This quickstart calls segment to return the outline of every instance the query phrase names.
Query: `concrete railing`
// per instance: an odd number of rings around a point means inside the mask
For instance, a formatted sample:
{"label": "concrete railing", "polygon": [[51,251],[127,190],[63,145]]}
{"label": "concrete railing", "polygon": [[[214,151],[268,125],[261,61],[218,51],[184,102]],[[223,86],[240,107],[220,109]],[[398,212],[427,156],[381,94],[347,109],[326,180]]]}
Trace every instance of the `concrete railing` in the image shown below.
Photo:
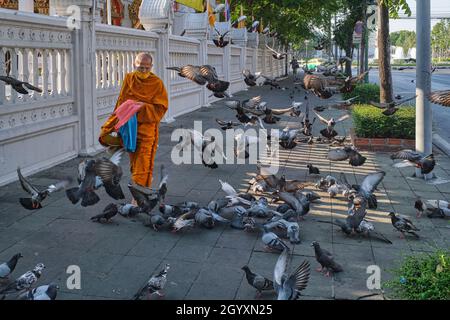
{"label": "concrete railing", "polygon": [[211,40],[191,38],[113,26],[96,23],[92,31],[92,21],[82,20],[80,29],[72,30],[67,28],[67,17],[51,17],[29,13],[0,9],[0,74],[5,75],[9,70],[11,76],[31,83],[43,89],[42,93],[33,92],[27,96],[19,94],[0,81],[0,186],[17,179],[15,171],[19,165],[26,175],[45,169],[81,154],[85,155],[94,154],[103,149],[98,142],[98,134],[101,126],[113,110],[126,73],[133,71],[133,63],[137,53],[143,51],[151,53],[154,58],[154,71],[164,82],[169,94],[169,110],[164,120],[173,121],[176,117],[199,108],[217,100],[207,89],[177,75],[176,71],[169,71],[165,67],[173,66],[209,64],[216,68],[219,78],[230,82],[228,93],[232,94],[247,88],[242,78],[242,71],[245,67],[253,72],[261,71],[270,76],[279,76],[284,73],[284,61],[275,61],[264,47],[265,39],[260,36],[258,48],[245,46],[244,42],[218,49]]}

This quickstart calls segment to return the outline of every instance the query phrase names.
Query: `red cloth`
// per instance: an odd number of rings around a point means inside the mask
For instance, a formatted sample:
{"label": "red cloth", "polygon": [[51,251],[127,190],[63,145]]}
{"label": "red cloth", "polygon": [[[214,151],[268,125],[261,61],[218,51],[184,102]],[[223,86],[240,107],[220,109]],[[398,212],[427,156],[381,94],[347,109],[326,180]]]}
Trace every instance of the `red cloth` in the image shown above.
{"label": "red cloth", "polygon": [[135,100],[127,100],[119,106],[117,108],[114,112],[118,119],[118,123],[114,127],[116,131],[121,127],[135,114],[139,111],[143,104],[144,103],[133,101]]}

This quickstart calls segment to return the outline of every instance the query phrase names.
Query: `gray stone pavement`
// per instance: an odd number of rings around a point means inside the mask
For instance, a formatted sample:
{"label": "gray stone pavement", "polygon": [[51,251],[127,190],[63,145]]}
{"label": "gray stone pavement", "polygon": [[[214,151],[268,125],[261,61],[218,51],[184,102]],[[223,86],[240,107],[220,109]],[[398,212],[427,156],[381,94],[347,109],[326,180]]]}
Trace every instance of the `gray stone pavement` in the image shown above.
{"label": "gray stone pavement", "polygon": [[[220,225],[211,230],[196,228],[175,234],[164,230],[158,232],[143,226],[140,221],[117,216],[108,224],[92,223],[89,218],[98,213],[109,203],[114,202],[102,189],[97,192],[102,199],[97,205],[87,208],[71,204],[62,191],[54,194],[44,202],[45,208],[35,212],[27,211],[19,205],[18,198],[25,195],[17,181],[0,189],[0,261],[5,261],[19,251],[23,255],[12,277],[17,277],[41,261],[47,266],[38,284],[57,282],[60,287],[58,299],[129,299],[147,281],[148,277],[167,262],[171,263],[166,290],[166,299],[253,299],[256,291],[248,285],[241,267],[246,264],[254,271],[271,279],[278,254],[264,252],[260,234],[235,230],[226,225]],[[361,167],[352,167],[346,162],[329,162],[326,157],[329,145],[311,145],[302,144],[291,150],[280,150],[281,156],[280,172],[290,179],[317,181],[317,177],[308,176],[306,166],[310,162],[319,167],[323,175],[345,173],[350,183],[361,182],[365,175],[376,170],[384,170],[387,174],[376,194],[379,200],[379,210],[369,210],[367,217],[392,241],[392,245],[365,238],[347,238],[333,225],[316,221],[345,217],[347,205],[342,197],[330,198],[324,192],[318,192],[322,197],[300,224],[302,244],[293,246],[291,270],[306,258],[311,264],[311,277],[302,299],[351,299],[371,293],[366,286],[367,266],[376,264],[382,268],[382,282],[391,277],[389,270],[395,266],[403,255],[429,251],[436,246],[450,248],[450,223],[439,219],[416,218],[413,204],[416,197],[450,200],[450,184],[434,186],[406,179],[413,172],[412,168],[394,168],[388,154],[382,153],[362,152],[369,160]],[[234,113],[219,102],[210,107],[206,107],[178,118],[175,122],[161,125],[159,147],[154,168],[164,163],[169,173],[167,204],[186,200],[199,202],[205,205],[211,200],[223,196],[218,179],[222,179],[242,191],[247,190],[247,182],[256,169],[255,165],[220,165],[214,171],[201,165],[174,165],[169,158],[174,142],[170,141],[171,132],[177,127],[192,128],[194,119],[203,121],[203,129],[217,128],[214,118],[235,120]],[[328,278],[313,270],[318,267],[311,245],[314,240],[335,255],[336,259],[344,268],[344,272]],[[390,211],[408,215],[420,229],[421,240],[399,239],[399,234],[393,230],[387,215]],[[32,183],[44,186],[67,175],[75,177],[78,158],[31,176]],[[238,99],[261,94],[270,106],[285,106],[291,103],[287,91],[270,90],[265,86],[234,95]],[[68,265],[78,265],[81,269],[81,290],[69,290],[66,286]],[[450,159],[436,150],[437,166],[435,173],[442,177],[450,179]],[[128,159],[122,163],[125,174],[121,183],[128,201],[131,197],[126,185],[129,180]],[[350,120],[337,125],[337,132],[348,132],[352,124]],[[282,128],[287,124],[295,125],[294,119],[286,117],[280,124],[269,126]],[[323,112],[325,116],[336,116],[345,111],[330,110]],[[296,92],[295,101],[302,101],[304,94]],[[327,103],[312,97],[312,105]],[[274,299],[273,293],[265,293],[262,299]],[[314,130],[316,135],[322,127],[316,123]],[[159,174],[155,173],[154,184]],[[285,81],[286,86],[293,82]]]}

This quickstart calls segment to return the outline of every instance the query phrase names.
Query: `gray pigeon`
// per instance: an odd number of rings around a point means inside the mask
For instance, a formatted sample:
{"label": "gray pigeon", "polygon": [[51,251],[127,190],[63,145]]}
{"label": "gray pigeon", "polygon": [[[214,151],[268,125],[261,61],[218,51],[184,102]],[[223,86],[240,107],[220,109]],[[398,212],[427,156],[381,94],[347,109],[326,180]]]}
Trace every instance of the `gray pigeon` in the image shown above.
{"label": "gray pigeon", "polygon": [[234,215],[231,221],[230,226],[230,227],[235,229],[244,230],[245,228],[244,220],[244,216],[247,212],[246,211],[243,207],[239,206],[235,207],[234,208]]}
{"label": "gray pigeon", "polygon": [[100,199],[94,190],[95,190],[96,181],[95,160],[89,160],[81,163],[78,168],[81,172],[82,180],[78,187],[72,188],[66,190],[66,194],[70,201],[74,204],[78,203],[81,198],[81,206],[85,207],[93,205],[97,203]]}
{"label": "gray pigeon", "polygon": [[318,242],[315,241],[310,245],[314,247],[315,254],[316,260],[320,263],[321,267],[316,271],[322,272],[325,270],[327,271],[326,276],[330,276],[330,271],[334,273],[341,272],[343,271],[343,269],[339,264],[335,262],[332,254],[326,250],[321,248]]}
{"label": "gray pigeon", "polygon": [[122,148],[115,152],[109,159],[105,157],[100,158],[95,160],[95,168],[96,174],[101,180],[106,191],[108,195],[117,200],[126,198],[125,197],[119,183],[121,178],[123,174],[122,170],[120,166],[120,161],[124,153],[124,149]]}
{"label": "gray pigeon", "polygon": [[419,238],[419,235],[413,231],[420,231],[409,219],[405,217],[400,215],[396,215],[394,212],[390,212],[389,215],[391,219],[391,222],[395,229],[396,229],[401,232],[401,238],[405,238],[405,232],[413,235],[417,238]]}
{"label": "gray pigeon", "polygon": [[119,214],[125,217],[133,217],[137,215],[142,212],[142,209],[138,206],[136,206],[132,204],[123,204],[125,203],[117,205],[118,211]]}
{"label": "gray pigeon", "polygon": [[298,300],[300,296],[300,292],[306,288],[309,280],[310,272],[310,265],[308,261],[304,260],[299,266],[291,275],[287,276],[287,263],[289,252],[286,248],[280,255],[275,266],[274,271],[274,287],[277,293],[277,300]]}
{"label": "gray pigeon", "polygon": [[303,215],[304,216],[309,212],[310,208],[310,204],[307,198],[300,192],[299,194],[298,192],[294,195],[288,192],[275,192],[274,195],[276,195],[293,209],[298,218],[299,218],[303,219]]}
{"label": "gray pigeon", "polygon": [[248,215],[250,216],[254,216],[264,218],[268,217],[269,213],[268,202],[266,198],[262,197],[257,200],[258,201],[253,201],[250,208],[247,211]]}
{"label": "gray pigeon", "polygon": [[118,207],[116,204],[112,203],[109,203],[104,209],[102,213],[97,215],[93,217],[91,217],[91,221],[97,222],[101,222],[102,219],[106,220],[106,222],[109,222],[111,218],[115,216],[118,212]]}
{"label": "gray pigeon", "polygon": [[7,279],[9,276],[14,270],[15,269],[19,259],[23,257],[21,254],[22,253],[17,253],[8,261],[1,264],[0,265],[0,280],[5,279]]}
{"label": "gray pigeon", "polygon": [[30,289],[34,283],[38,282],[37,281],[40,277],[44,268],[45,268],[45,265],[41,263],[38,263],[33,270],[29,271],[22,275],[13,282],[0,291],[1,294],[7,294],[28,289]]}
{"label": "gray pigeon", "polygon": [[242,267],[242,270],[244,270],[248,284],[253,287],[257,290],[257,298],[261,297],[261,292],[264,291],[269,291],[274,290],[273,283],[272,281],[258,274],[253,273],[247,265],[246,265]]}
{"label": "gray pigeon", "polygon": [[20,300],[55,300],[57,295],[57,291],[59,288],[56,284],[52,283],[48,285],[46,285],[40,286],[20,295],[17,299]]}
{"label": "gray pigeon", "polygon": [[149,298],[151,294],[156,294],[161,297],[165,295],[159,291],[163,290],[167,281],[167,275],[169,268],[170,270],[170,265],[166,264],[164,268],[158,274],[151,276],[151,277],[145,285],[138,291],[133,298],[133,300],[139,300],[144,293],[146,290]]}
{"label": "gray pigeon", "polygon": [[196,224],[209,229],[213,228],[215,224],[214,221],[213,217],[209,210],[203,209],[205,208],[200,208],[195,214],[194,219]]}
{"label": "gray pigeon", "polygon": [[285,249],[289,249],[289,248],[275,233],[271,232],[264,226],[262,227],[264,232],[262,236],[262,240],[265,245],[266,245],[265,250],[270,251],[275,251],[277,252],[282,251]]}

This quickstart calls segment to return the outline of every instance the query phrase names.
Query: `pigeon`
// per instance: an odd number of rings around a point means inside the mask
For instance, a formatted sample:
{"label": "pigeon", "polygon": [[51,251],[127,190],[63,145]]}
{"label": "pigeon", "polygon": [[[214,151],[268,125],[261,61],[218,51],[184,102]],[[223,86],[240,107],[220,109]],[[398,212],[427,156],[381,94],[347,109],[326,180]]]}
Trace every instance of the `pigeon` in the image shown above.
{"label": "pigeon", "polygon": [[107,193],[109,195],[116,200],[123,199],[125,198],[123,192],[119,183],[121,178],[123,174],[122,170],[119,164],[122,157],[124,153],[124,149],[122,148],[117,151],[108,159],[104,157],[100,159],[95,160],[95,169],[96,175],[100,178]]}
{"label": "pigeon", "polygon": [[416,94],[415,96],[396,102],[395,101],[388,103],[378,103],[370,100],[370,104],[376,107],[381,109],[385,109],[382,113],[387,116],[390,116],[396,113],[398,109],[397,107],[403,104],[416,98]]}
{"label": "pigeon", "polygon": [[419,238],[419,235],[413,231],[420,231],[420,229],[419,229],[413,225],[413,224],[409,219],[405,217],[400,215],[396,215],[394,212],[390,212],[389,215],[391,219],[391,222],[395,229],[399,231],[401,234],[400,238],[404,238],[405,236],[405,232],[413,235],[417,238]]}
{"label": "pigeon", "polygon": [[360,166],[364,164],[367,159],[367,158],[363,156],[359,153],[355,147],[351,146],[346,146],[342,148],[332,149],[328,152],[328,154],[327,158],[332,161],[338,161],[349,160],[349,164],[353,166]]}
{"label": "pigeon", "polygon": [[287,262],[288,258],[289,250],[285,249],[280,255],[275,266],[273,279],[274,287],[277,293],[277,300],[298,300],[300,296],[300,292],[306,288],[309,280],[310,272],[310,265],[308,261],[304,260],[294,272],[288,276],[286,273],[287,269]]}
{"label": "pigeon", "polygon": [[427,206],[426,205],[421,199],[417,199],[415,202],[414,207],[416,210],[416,217],[419,218],[420,218],[423,213],[427,210]]}
{"label": "pigeon", "polygon": [[[281,192],[275,192],[274,194],[290,206],[291,209],[293,209],[297,217],[297,218],[301,218],[303,221],[303,216],[304,216],[309,212],[310,208],[310,204],[306,196],[302,195],[301,192],[296,194],[295,196],[288,192],[279,191]],[[297,195],[299,196],[297,199]]]}
{"label": "pigeon", "polygon": [[109,222],[111,218],[115,216],[118,212],[118,207],[116,204],[112,203],[109,203],[104,209],[102,213],[90,218],[91,221],[97,222],[101,222],[102,219],[106,220],[106,222]]}
{"label": "pigeon", "polygon": [[25,208],[29,210],[36,210],[42,208],[42,201],[46,199],[51,193],[58,191],[67,187],[71,182],[71,178],[67,178],[49,186],[43,190],[38,190],[37,187],[30,183],[21,173],[20,168],[17,168],[17,172],[20,183],[23,189],[32,196],[29,198],[20,198],[19,201],[21,205]]}
{"label": "pigeon", "polygon": [[0,280],[7,279],[8,277],[15,269],[19,259],[23,257],[21,253],[17,253],[8,261],[1,264],[0,265]]}
{"label": "pigeon", "polygon": [[237,205],[241,204],[246,205],[251,205],[251,200],[245,199],[247,195],[242,193],[238,194],[237,192],[230,184],[219,179],[219,181],[221,185],[222,190],[227,194],[226,199],[228,199],[229,203],[229,205]]}
{"label": "pigeon", "polygon": [[159,201],[159,196],[158,192],[152,189],[138,185],[132,182],[127,185],[133,197],[142,211],[148,214],[155,208]]}
{"label": "pigeon", "polygon": [[208,229],[210,229],[214,227],[215,223],[212,215],[209,210],[203,209],[205,208],[200,208],[195,214],[194,219],[196,224],[197,224]]}
{"label": "pigeon", "polygon": [[274,290],[273,283],[272,281],[258,274],[253,273],[247,265],[245,265],[240,269],[244,270],[248,284],[253,287],[257,290],[257,295],[258,299],[261,295],[261,291],[270,291]]}
{"label": "pigeon", "polygon": [[28,289],[30,289],[34,283],[38,282],[37,281],[40,277],[45,266],[43,263],[40,263],[36,265],[34,269],[25,273],[18,278],[12,283],[10,284],[0,291],[1,294],[7,294]]}
{"label": "pigeon", "polygon": [[348,198],[355,205],[361,205],[361,203],[367,203],[370,209],[377,209],[377,199],[373,193],[377,187],[381,182],[386,174],[383,170],[375,173],[370,174],[365,177],[361,185],[357,190],[350,191]]}
{"label": "pigeon", "polygon": [[432,217],[435,215],[437,217],[442,217],[440,218],[449,217],[450,215],[450,204],[448,201],[442,200],[426,200],[426,205],[431,207],[433,208],[428,208],[427,210],[432,212],[431,215],[429,213],[427,217]]}
{"label": "pigeon", "polygon": [[351,117],[347,114],[342,116],[336,120],[333,118],[329,119],[326,119],[315,112],[314,111],[315,114],[321,122],[327,126],[327,128],[320,131],[321,135],[328,139],[332,139],[339,134],[334,130],[335,125],[340,122],[341,122]]}
{"label": "pigeon", "polygon": [[189,227],[193,227],[195,223],[195,220],[189,217],[192,217],[194,212],[193,210],[190,211],[182,215],[177,218],[170,217],[169,216],[168,221],[173,223],[172,226],[172,232],[176,233],[177,232],[185,228]]}
{"label": "pigeon", "polygon": [[450,107],[450,90],[440,90],[442,91],[437,91],[431,92],[428,96],[428,98],[432,103],[441,105],[446,107]]}
{"label": "pigeon", "polygon": [[121,216],[128,217],[133,217],[139,214],[140,213],[142,213],[142,209],[138,206],[131,204],[126,204],[122,203],[124,204],[118,204],[117,206],[118,212]]}
{"label": "pigeon", "polygon": [[262,240],[265,245],[265,250],[268,251],[282,251],[285,249],[289,249],[289,248],[275,233],[271,232],[264,226],[262,228],[264,232],[262,236]]}
{"label": "pigeon", "polygon": [[284,219],[279,219],[278,221],[277,219],[278,225],[278,226],[286,230],[287,236],[288,237],[291,244],[297,244],[301,243],[300,237],[300,233],[299,224],[296,222],[291,222],[287,221]]}
{"label": "pigeon", "polygon": [[166,194],[168,189],[167,188],[168,175],[166,171],[165,166],[162,164],[160,167],[160,180],[158,186],[158,195],[160,202],[160,203],[164,203]]}
{"label": "pigeon", "polygon": [[315,167],[311,164],[308,164],[307,167],[310,175],[311,174],[320,174],[320,172],[319,168]]}
{"label": "pigeon", "polygon": [[269,213],[268,202],[266,198],[265,197],[261,197],[256,201],[252,202],[251,207],[247,210],[248,216],[255,216],[257,217],[264,218],[268,217]]}
{"label": "pigeon", "polygon": [[332,222],[328,221],[319,221],[317,222],[330,223],[339,226],[343,232],[347,235],[353,235],[357,233],[361,223],[367,213],[366,209],[366,205],[367,204],[363,203],[359,206],[351,209],[350,212],[351,214],[348,215],[345,220],[338,219],[334,219]]}
{"label": "pigeon", "polygon": [[31,289],[27,292],[20,295],[17,299],[18,300],[55,300],[57,295],[57,290],[60,288],[55,283],[51,283],[47,285],[43,285],[33,289]]}
{"label": "pigeon", "polygon": [[153,213],[153,211],[150,215],[149,222],[146,222],[145,225],[153,228],[153,230],[157,231],[168,222],[165,218],[158,213]]}
{"label": "pigeon", "polygon": [[373,224],[364,219],[363,219],[360,224],[356,229],[357,234],[358,233],[363,233],[372,238],[378,239],[386,243],[391,244],[393,243],[382,234],[383,233],[376,232]]}
{"label": "pigeon", "polygon": [[244,215],[246,215],[246,209],[241,206],[237,206],[233,208],[233,212],[234,214],[229,227],[240,230],[244,230],[245,228],[244,219]]}
{"label": "pigeon", "polygon": [[278,89],[280,89],[281,88],[279,84],[275,78],[273,77],[268,76],[261,74],[261,78],[262,77],[265,79],[263,83],[262,82],[263,87],[264,85],[268,85],[270,86],[270,90],[273,90],[273,88]]}
{"label": "pigeon", "polygon": [[166,264],[164,268],[158,273],[154,275],[151,276],[151,277],[145,285],[134,295],[133,300],[139,300],[144,293],[145,292],[147,292],[148,298],[153,294],[156,294],[161,297],[165,295],[159,291],[163,290],[166,284],[167,280],[167,275],[169,268],[170,270],[170,265]]}
{"label": "pigeon", "polygon": [[216,46],[217,47],[222,48],[228,45],[229,43],[229,41],[224,40],[226,35],[231,31],[229,30],[222,34],[214,27],[214,29],[217,34],[217,39],[213,39],[213,41]]}
{"label": "pigeon", "polygon": [[281,60],[285,58],[286,56],[287,58],[287,53],[281,53],[276,51],[270,47],[266,44],[266,48],[269,49],[269,50],[272,54],[273,58],[275,58],[277,60]]}
{"label": "pigeon", "polygon": [[242,72],[242,73],[244,77],[244,82],[249,86],[256,86],[256,80],[261,76],[261,72],[256,72],[258,73],[252,74],[249,69],[244,69]]}
{"label": "pigeon", "polygon": [[17,92],[23,94],[29,94],[29,90],[35,91],[39,93],[42,93],[42,89],[39,88],[34,86],[27,82],[23,81],[21,81],[10,76],[0,76],[0,80],[6,83],[6,85],[11,85],[12,88]]}
{"label": "pigeon", "polygon": [[342,266],[335,262],[332,254],[326,250],[321,248],[318,242],[315,241],[310,245],[314,247],[315,255],[317,261],[322,266],[316,271],[321,272],[325,270],[327,271],[326,276],[330,276],[330,271],[334,273],[342,272],[343,270]]}
{"label": "pigeon", "polygon": [[72,188],[66,190],[66,194],[70,201],[74,204],[78,203],[81,198],[81,206],[85,207],[93,205],[97,203],[100,199],[94,190],[97,182],[96,175],[95,164],[95,160],[89,160],[87,161],[83,161],[79,166],[79,173],[82,173],[82,181],[78,187]]}
{"label": "pigeon", "polygon": [[225,131],[231,129],[233,129],[235,127],[240,126],[240,123],[238,123],[231,121],[225,121],[217,119],[215,119],[218,124],[220,125],[221,129]]}
{"label": "pigeon", "polygon": [[176,205],[172,205],[160,204],[159,208],[159,212],[163,214],[163,217],[167,218],[170,217],[177,217],[189,211],[190,209],[188,208]]}
{"label": "pigeon", "polygon": [[421,169],[421,174],[427,174],[431,172],[434,168],[436,164],[433,154],[426,155],[422,153],[417,152],[408,149],[404,149],[395,153],[391,155],[391,160],[400,159],[405,161],[398,163],[394,164],[395,167],[414,166]]}

